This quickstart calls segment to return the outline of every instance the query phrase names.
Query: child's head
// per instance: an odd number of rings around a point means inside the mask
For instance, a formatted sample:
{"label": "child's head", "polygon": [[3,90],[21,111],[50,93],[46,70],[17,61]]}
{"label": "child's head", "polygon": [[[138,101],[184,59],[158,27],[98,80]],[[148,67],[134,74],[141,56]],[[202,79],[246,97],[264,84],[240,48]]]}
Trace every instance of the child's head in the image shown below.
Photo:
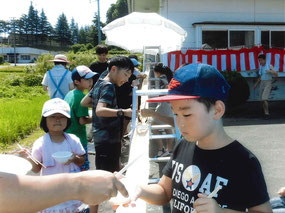
{"label": "child's head", "polygon": [[217,127],[222,123],[220,121],[225,111],[225,102],[228,96],[230,87],[221,73],[212,66],[204,64],[195,63],[187,65],[177,70],[174,74],[174,76],[169,85],[168,91],[168,95],[150,99],[149,102],[157,102],[170,101],[173,110],[176,117],[177,123],[182,135],[189,141],[195,141],[208,136]]}
{"label": "child's head", "polygon": [[104,45],[97,45],[96,48],[95,48],[98,59],[100,62],[106,62],[107,60],[108,51],[108,47]]}
{"label": "child's head", "polygon": [[154,70],[154,71],[158,77],[163,74],[167,76],[168,82],[170,82],[173,76],[173,72],[171,70],[168,66],[164,66],[163,63],[159,63],[155,65]]}
{"label": "child's head", "polygon": [[63,100],[59,98],[55,98],[47,101],[44,104],[42,112],[42,118],[40,123],[40,127],[46,132],[63,132],[67,130],[71,124],[70,113],[70,107],[68,103]]}
{"label": "child's head", "polygon": [[54,62],[55,65],[61,65],[65,66],[69,63],[71,62],[69,61],[68,61],[66,56],[61,54],[58,54],[57,56],[56,54],[53,60],[48,60]]}
{"label": "child's head", "polygon": [[129,78],[133,73],[134,69],[134,66],[132,62],[128,57],[124,56],[117,56],[110,59],[108,67],[109,70],[109,74],[108,74],[112,82],[113,83],[118,86],[120,86],[127,82]]}
{"label": "child's head", "polygon": [[72,72],[72,76],[71,76],[75,86],[80,90],[82,91],[86,89],[90,90],[92,88],[93,84],[93,79],[99,74],[95,72],[92,72],[87,66],[81,65],[79,66],[77,66]]}
{"label": "child's head", "polygon": [[259,54],[258,56],[258,60],[261,65],[264,66],[266,63],[266,58],[265,54]]}

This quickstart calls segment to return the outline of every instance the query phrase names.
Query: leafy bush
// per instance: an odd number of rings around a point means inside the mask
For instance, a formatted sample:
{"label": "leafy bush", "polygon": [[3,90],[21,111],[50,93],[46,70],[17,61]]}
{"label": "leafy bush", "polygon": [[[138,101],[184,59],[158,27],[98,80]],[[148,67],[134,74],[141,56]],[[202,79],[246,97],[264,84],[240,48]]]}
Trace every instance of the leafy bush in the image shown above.
{"label": "leafy bush", "polygon": [[83,45],[84,47],[84,44],[74,44],[76,45],[72,45],[72,48],[71,46],[73,53],[77,54],[75,53],[79,52],[79,50],[80,50]]}
{"label": "leafy bush", "polygon": [[39,56],[36,62],[36,66],[35,64],[34,69],[30,67],[29,69],[30,69],[34,72],[40,73],[43,74],[48,70],[52,69],[52,68],[54,65],[55,64],[48,61],[54,59],[54,56],[50,54],[43,54]]}
{"label": "leafy bush", "polygon": [[241,104],[246,102],[248,100],[250,93],[249,85],[248,84],[246,79],[238,72],[228,71],[224,71],[226,72],[221,72],[231,87],[229,94],[228,102],[228,106],[231,107],[233,107]]}
{"label": "leafy bush", "polygon": [[26,76],[25,74],[23,81],[24,85],[32,87],[33,86],[41,86],[41,81],[42,83],[43,76],[39,74],[35,75],[37,74],[27,74]]}
{"label": "leafy bush", "polygon": [[93,54],[90,52],[86,52],[82,53],[80,52],[76,54],[72,53],[69,53],[67,56],[69,60],[72,60],[72,64],[70,64],[69,69],[72,70],[77,66],[82,65],[89,66],[96,58],[95,54]]}
{"label": "leafy bush", "polygon": [[89,43],[85,45],[87,50],[91,50],[94,46],[90,43]]}

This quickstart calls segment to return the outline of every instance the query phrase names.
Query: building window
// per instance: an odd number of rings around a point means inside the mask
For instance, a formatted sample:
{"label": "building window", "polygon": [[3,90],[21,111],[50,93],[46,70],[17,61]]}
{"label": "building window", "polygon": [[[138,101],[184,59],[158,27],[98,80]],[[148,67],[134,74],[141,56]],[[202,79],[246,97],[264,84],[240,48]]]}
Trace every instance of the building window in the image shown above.
{"label": "building window", "polygon": [[241,48],[245,47],[248,48],[252,48],[254,45],[254,31],[230,31],[230,48]]}
{"label": "building window", "polygon": [[283,31],[271,31],[271,47],[274,48],[284,48],[285,46],[285,32]]}
{"label": "building window", "polygon": [[261,45],[266,48],[269,48],[270,46],[270,31],[261,31]]}
{"label": "building window", "polygon": [[21,55],[21,60],[30,60],[30,55]]}
{"label": "building window", "polygon": [[210,47],[215,49],[216,48],[227,48],[228,46],[228,31],[212,31],[208,30],[210,31],[202,31],[202,45],[205,46],[210,46]]}

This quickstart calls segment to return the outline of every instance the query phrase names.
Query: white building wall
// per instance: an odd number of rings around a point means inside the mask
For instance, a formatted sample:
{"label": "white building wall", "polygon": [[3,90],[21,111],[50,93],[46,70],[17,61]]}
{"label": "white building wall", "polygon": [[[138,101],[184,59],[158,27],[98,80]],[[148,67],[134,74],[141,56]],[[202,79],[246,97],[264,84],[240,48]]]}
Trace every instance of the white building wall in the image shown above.
{"label": "white building wall", "polygon": [[[188,35],[183,45],[185,47],[189,48],[200,47],[201,43],[201,30],[198,25],[195,29],[192,23],[209,21],[214,22],[285,22],[285,0],[160,0],[160,14],[165,17],[175,22],[187,31]],[[258,42],[258,38],[256,38],[254,42]],[[233,26],[233,28],[237,28],[237,26]]]}

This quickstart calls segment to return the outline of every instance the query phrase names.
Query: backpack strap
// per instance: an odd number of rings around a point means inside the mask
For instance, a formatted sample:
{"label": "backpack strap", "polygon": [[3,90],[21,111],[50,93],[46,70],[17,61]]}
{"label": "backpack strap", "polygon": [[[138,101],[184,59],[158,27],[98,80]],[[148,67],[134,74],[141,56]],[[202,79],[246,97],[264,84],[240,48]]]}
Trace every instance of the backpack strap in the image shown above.
{"label": "backpack strap", "polygon": [[65,96],[63,93],[60,89],[60,87],[64,79],[68,72],[68,71],[67,69],[61,78],[58,85],[56,83],[54,79],[51,74],[51,71],[48,71],[49,76],[56,89],[51,98],[51,99],[55,98],[55,97],[57,93],[58,92],[62,97],[63,100]]}

